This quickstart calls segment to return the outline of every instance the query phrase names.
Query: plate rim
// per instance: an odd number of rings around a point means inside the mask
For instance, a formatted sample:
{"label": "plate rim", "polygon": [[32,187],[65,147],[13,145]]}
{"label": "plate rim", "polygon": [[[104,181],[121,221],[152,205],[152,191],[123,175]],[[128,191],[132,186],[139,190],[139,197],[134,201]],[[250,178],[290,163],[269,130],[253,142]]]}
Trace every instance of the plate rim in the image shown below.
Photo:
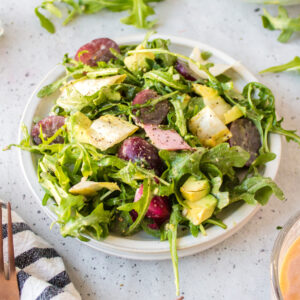
{"label": "plate rim", "polygon": [[[165,259],[170,258],[169,245],[167,241],[152,240],[146,241],[139,241],[122,237],[108,236],[105,240],[99,241],[93,240],[86,242],[79,241],[95,249],[100,250],[106,253],[132,259],[150,260]],[[223,241],[233,235],[247,223],[255,214],[259,209],[261,205],[252,206],[244,204],[240,207],[248,207],[248,215],[233,226],[216,235],[211,235],[207,238],[202,236],[196,238],[189,236],[178,238],[178,256],[181,257],[191,255],[209,248]],[[155,34],[150,38],[157,38],[170,39],[172,44],[176,44],[190,48],[197,47],[203,50],[210,51],[215,56],[229,64],[234,65],[233,69],[243,77],[245,81],[258,81],[254,75],[245,67],[227,54],[222,51],[204,43],[185,38],[168,35]],[[41,199],[33,185],[26,170],[28,163],[26,163],[26,155],[29,163],[31,153],[19,149],[19,158],[23,174],[28,185],[36,200],[51,220],[55,220],[55,214],[46,206],[42,205]],[[50,70],[36,86],[28,100],[24,109],[21,119],[20,124],[24,123],[28,126],[27,116],[31,110],[33,116],[39,103],[35,105],[34,109],[30,109],[38,91],[45,83],[61,66],[57,65]],[[280,136],[271,134],[271,148],[276,144],[277,158],[272,162],[272,171],[266,167],[267,175],[273,179],[275,178],[279,167],[281,155],[281,140]],[[127,36],[114,39],[118,44],[129,44],[143,40],[144,34]],[[18,140],[22,140],[22,131],[20,126]],[[118,245],[119,240],[126,244],[122,246]],[[34,169],[33,164],[29,164]],[[151,248],[147,247],[151,243]],[[147,246],[142,247],[143,243]],[[32,117],[30,123],[32,124]]]}

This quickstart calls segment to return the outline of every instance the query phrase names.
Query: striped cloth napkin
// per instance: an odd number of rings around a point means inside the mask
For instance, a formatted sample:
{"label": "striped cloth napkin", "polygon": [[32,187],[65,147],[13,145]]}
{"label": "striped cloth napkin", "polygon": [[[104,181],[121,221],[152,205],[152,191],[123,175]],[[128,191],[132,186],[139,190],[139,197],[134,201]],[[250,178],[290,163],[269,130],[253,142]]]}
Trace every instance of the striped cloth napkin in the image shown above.
{"label": "striped cloth napkin", "polygon": [[[17,269],[17,274],[21,300],[46,300],[50,299],[57,300],[77,300],[81,298],[71,281],[67,273],[62,259],[56,251],[45,241],[31,231],[29,227],[16,213],[12,211],[14,248],[15,256],[15,262]],[[7,260],[7,210],[2,206],[2,215],[3,221],[2,226],[4,242],[4,256]]]}

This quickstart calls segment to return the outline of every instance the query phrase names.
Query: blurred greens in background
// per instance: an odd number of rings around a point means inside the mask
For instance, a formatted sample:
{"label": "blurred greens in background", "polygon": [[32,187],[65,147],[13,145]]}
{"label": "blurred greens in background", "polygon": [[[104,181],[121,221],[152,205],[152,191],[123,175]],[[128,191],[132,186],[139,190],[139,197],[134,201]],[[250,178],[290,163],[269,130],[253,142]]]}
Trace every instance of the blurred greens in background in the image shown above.
{"label": "blurred greens in background", "polygon": [[[121,19],[122,23],[140,28],[149,29],[153,27],[157,24],[157,20],[149,19],[155,12],[152,6],[152,2],[160,2],[164,0],[47,0],[41,2],[41,4],[35,8],[35,15],[39,18],[41,26],[51,33],[55,33],[55,27],[51,20],[52,17],[60,18],[64,18],[63,25],[66,25],[75,18],[84,14],[92,14],[104,11],[118,12],[127,11],[129,15]],[[283,6],[300,4],[300,0],[244,0],[242,1],[263,4],[272,4],[278,6],[278,12],[277,16],[273,16],[267,9],[263,8],[262,23],[264,28],[274,31],[274,30],[281,31],[277,41],[283,43],[287,43],[294,34],[300,31],[300,15],[295,17],[289,16],[287,11]],[[295,59],[290,62],[280,66],[269,68],[261,72],[279,72],[289,70],[295,70],[299,71],[299,57],[295,57]],[[201,1],[199,1],[199,6],[201,5]]]}

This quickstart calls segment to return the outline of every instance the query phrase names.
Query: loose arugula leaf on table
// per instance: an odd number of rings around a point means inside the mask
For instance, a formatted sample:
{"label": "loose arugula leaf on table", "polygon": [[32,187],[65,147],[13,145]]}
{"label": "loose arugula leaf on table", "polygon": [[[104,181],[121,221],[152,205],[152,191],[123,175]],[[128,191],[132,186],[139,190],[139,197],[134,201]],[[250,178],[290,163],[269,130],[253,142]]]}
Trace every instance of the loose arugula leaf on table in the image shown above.
{"label": "loose arugula leaf on table", "polygon": [[130,15],[127,17],[121,19],[121,22],[128,25],[132,25],[138,28],[152,28],[157,22],[157,20],[149,21],[148,22],[147,17],[154,14],[155,13],[153,8],[148,5],[144,0],[132,0],[133,4],[133,5],[130,11]]}
{"label": "loose arugula leaf on table", "polygon": [[293,60],[285,64],[280,65],[268,68],[260,72],[261,74],[264,73],[268,73],[266,72],[273,73],[277,73],[287,71],[296,71],[300,73],[300,57],[298,56],[296,56]]}
{"label": "loose arugula leaf on table", "polygon": [[262,16],[262,20],[264,28],[266,28],[270,30],[281,30],[281,33],[279,37],[278,36],[278,41],[284,43],[288,42],[294,32],[296,32],[300,31],[300,17],[294,18],[290,18],[288,15],[287,11],[284,7],[280,6],[278,8],[278,15],[277,17],[273,17],[265,8],[264,11],[264,15]]}
{"label": "loose arugula leaf on table", "polygon": [[132,25],[138,28],[143,28],[148,29],[154,26],[157,22],[157,20],[149,21],[148,17],[155,14],[154,9],[147,3],[154,2],[159,2],[163,0],[109,0],[111,1],[103,0],[45,0],[35,9],[35,13],[39,19],[42,27],[46,29],[50,33],[55,33],[55,28],[52,22],[39,11],[41,8],[58,18],[62,18],[62,11],[54,4],[64,4],[68,10],[68,14],[63,23],[63,25],[67,25],[71,21],[77,16],[84,14],[93,14],[102,11],[103,9],[107,9],[113,12],[129,11],[129,16],[121,19],[121,22],[128,25]]}
{"label": "loose arugula leaf on table", "polygon": [[39,11],[40,6],[35,8],[35,13],[38,18],[39,18],[40,24],[40,25],[50,33],[55,33],[55,28],[52,22],[42,14]]}

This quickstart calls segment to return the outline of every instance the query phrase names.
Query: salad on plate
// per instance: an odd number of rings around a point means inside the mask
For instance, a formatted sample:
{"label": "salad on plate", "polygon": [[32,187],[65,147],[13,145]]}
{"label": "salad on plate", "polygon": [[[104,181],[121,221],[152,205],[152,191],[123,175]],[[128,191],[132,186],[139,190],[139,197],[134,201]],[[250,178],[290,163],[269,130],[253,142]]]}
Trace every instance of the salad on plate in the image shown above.
{"label": "salad on plate", "polygon": [[159,38],[150,40],[150,32],[139,45],[119,45],[109,38],[99,38],[81,47],[73,58],[65,54],[62,64],[65,68],[65,76],[39,90],[38,97],[43,98],[52,94],[57,95],[56,102],[48,116],[35,122],[29,130],[22,125],[24,138],[17,147],[38,154],[37,170],[38,179],[45,192],[42,203],[49,206],[55,214],[62,235],[74,237],[84,241],[91,239],[105,239],[109,234],[127,236],[143,231],[162,240],[169,240],[177,291],[179,293],[176,241],[178,234],[205,235],[207,226],[227,227],[222,220],[222,211],[233,203],[241,201],[254,205],[267,203],[273,193],[278,199],[284,199],[283,191],[271,179],[261,175],[265,164],[277,156],[270,152],[268,137],[270,133],[280,134],[300,144],[300,137],[292,130],[282,129],[282,120],[277,120],[275,109],[275,99],[271,91],[261,83],[253,82],[247,83],[242,92],[237,91],[231,78],[224,74],[231,66],[209,62],[210,54],[195,47],[190,57],[171,52],[168,48],[170,41]]}

